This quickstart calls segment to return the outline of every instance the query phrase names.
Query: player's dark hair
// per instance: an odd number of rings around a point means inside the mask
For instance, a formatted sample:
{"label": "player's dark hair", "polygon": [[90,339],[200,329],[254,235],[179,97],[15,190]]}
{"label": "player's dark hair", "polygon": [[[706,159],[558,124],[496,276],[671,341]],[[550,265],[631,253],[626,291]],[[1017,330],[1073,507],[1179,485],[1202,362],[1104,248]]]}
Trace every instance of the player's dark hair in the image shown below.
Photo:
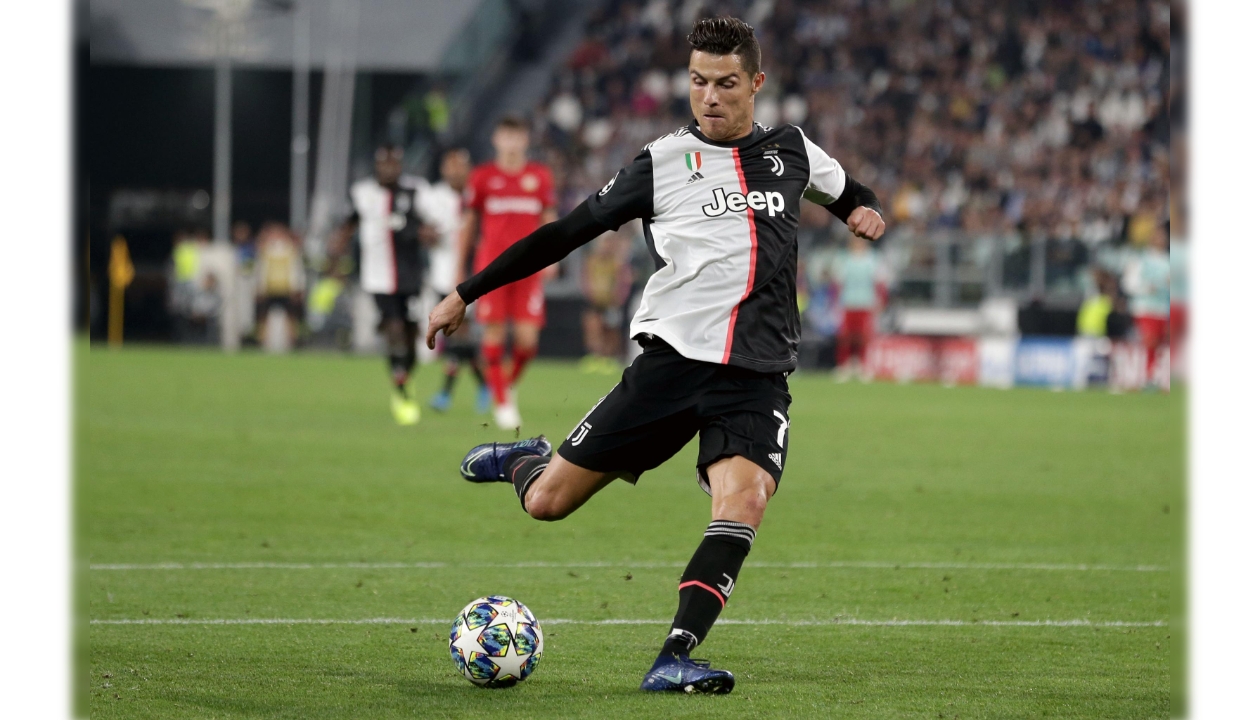
{"label": "player's dark hair", "polygon": [[696,20],[687,39],[692,49],[715,55],[728,55],[733,54],[739,57],[741,68],[751,77],[755,77],[760,70],[761,51],[752,26],[737,18],[730,16],[702,18]]}
{"label": "player's dark hair", "polygon": [[388,156],[395,155],[401,155],[405,153],[405,148],[400,144],[392,142],[378,142],[375,152],[375,154],[378,158],[382,152]]}
{"label": "player's dark hair", "polygon": [[502,117],[497,121],[495,129],[506,129],[528,131],[529,126],[525,119],[518,115],[509,114]]}

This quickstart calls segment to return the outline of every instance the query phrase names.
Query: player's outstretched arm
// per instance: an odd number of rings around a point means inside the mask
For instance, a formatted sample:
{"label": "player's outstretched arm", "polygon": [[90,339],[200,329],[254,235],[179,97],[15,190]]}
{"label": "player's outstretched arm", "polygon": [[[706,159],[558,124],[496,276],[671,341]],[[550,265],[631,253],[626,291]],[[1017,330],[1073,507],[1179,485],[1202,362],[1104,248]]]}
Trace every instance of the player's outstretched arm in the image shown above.
{"label": "player's outstretched arm", "polygon": [[884,234],[885,224],[882,215],[882,208],[873,190],[854,179],[846,173],[844,189],[839,197],[833,202],[824,206],[832,214],[846,223],[853,234],[869,240],[877,240]]}
{"label": "player's outstretched arm", "polygon": [[525,278],[561,260],[574,250],[609,230],[596,220],[587,203],[582,203],[565,217],[544,225],[512,245],[481,271],[457,286],[456,291],[445,298],[431,313],[426,340],[429,349],[434,348],[437,331],[442,330],[448,336],[455,332],[462,323],[467,304],[495,289]]}

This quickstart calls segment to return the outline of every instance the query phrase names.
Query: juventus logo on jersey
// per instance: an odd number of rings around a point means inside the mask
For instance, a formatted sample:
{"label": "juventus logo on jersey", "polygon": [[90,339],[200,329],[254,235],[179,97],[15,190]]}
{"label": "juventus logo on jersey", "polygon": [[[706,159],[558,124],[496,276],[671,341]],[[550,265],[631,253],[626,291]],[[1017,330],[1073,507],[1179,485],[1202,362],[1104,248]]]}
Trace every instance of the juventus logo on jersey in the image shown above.
{"label": "juventus logo on jersey", "polygon": [[783,415],[779,411],[775,410],[773,414],[780,422],[780,424],[777,435],[777,444],[782,448],[784,445],[785,435],[790,426],[790,422],[788,418]]}
{"label": "juventus logo on jersey", "polygon": [[587,422],[582,422],[574,429],[569,438],[570,445],[575,446],[580,445],[592,428],[591,424]]}
{"label": "juventus logo on jersey", "polygon": [[772,172],[777,176],[782,176],[784,172],[785,168],[783,161],[778,156],[776,151],[766,151],[763,157],[771,162],[772,166]]}

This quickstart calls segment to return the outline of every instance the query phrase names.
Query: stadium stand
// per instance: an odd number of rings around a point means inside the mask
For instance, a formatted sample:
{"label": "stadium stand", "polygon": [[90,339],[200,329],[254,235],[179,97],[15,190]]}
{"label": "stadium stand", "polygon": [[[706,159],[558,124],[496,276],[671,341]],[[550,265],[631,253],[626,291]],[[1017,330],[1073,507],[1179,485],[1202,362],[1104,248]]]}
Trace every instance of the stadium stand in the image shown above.
{"label": "stadium stand", "polygon": [[[668,129],[689,122],[686,33],[700,12],[729,12],[752,20],[762,42],[767,85],[757,102],[758,120],[767,125],[795,123],[883,198],[894,222],[887,244],[902,299],[915,299],[915,270],[930,285],[939,248],[918,241],[941,231],[954,238],[942,252],[981,268],[978,285],[1023,293],[1024,300],[1061,297],[1070,309],[1091,293],[1094,263],[1118,273],[1134,247],[1146,244],[1169,215],[1169,5],[1123,0],[1109,3],[1033,2],[995,4],[978,0],[924,3],[841,0],[705,3],[662,0],[616,0],[589,18],[585,39],[552,77],[552,90],[533,118],[561,184],[562,207],[571,207],[600,186],[642,146]],[[924,289],[922,299],[948,305],[985,295],[963,289]],[[802,245],[827,234],[804,232]],[[995,252],[998,278],[987,276]]]}

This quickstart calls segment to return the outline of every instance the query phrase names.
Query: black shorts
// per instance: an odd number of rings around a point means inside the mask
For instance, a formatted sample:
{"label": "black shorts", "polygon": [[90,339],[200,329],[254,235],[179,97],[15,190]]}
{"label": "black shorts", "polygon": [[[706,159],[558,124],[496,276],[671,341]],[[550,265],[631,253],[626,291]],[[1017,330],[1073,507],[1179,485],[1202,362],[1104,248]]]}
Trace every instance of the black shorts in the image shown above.
{"label": "black shorts", "polygon": [[757,463],[779,483],[787,456],[790,396],[785,373],[770,374],[685,358],[662,340],[645,341],[643,352],[625,372],[621,381],[587,413],[556,451],[561,457],[585,469],[621,475],[633,483],[644,472],[656,468],[681,450],[695,435],[701,436],[697,463],[697,479],[703,489],[710,493],[705,468],[725,457],[740,456]]}
{"label": "black shorts", "polygon": [[272,308],[278,307],[290,315],[295,315],[297,311],[298,306],[293,297],[288,295],[269,295],[261,298],[257,305],[259,316],[264,316],[269,313]]}
{"label": "black shorts", "polygon": [[418,294],[373,294],[374,299],[379,311],[381,322],[393,319],[400,319],[408,323],[418,323],[416,312]]}

